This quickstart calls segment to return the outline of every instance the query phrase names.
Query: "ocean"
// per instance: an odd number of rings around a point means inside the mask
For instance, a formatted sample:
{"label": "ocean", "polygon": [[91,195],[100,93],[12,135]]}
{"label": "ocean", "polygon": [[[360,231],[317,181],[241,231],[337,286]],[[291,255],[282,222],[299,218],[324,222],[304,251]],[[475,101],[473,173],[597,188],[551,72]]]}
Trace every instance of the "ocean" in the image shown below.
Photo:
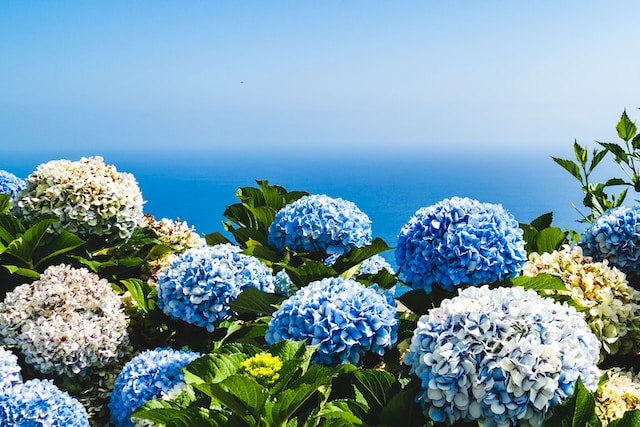
{"label": "ocean", "polygon": [[[319,156],[307,154],[278,154],[261,151],[243,154],[214,151],[199,151],[192,154],[175,151],[93,153],[86,149],[78,152],[41,152],[37,154],[15,153],[0,160],[0,168],[25,178],[41,162],[62,158],[77,160],[83,155],[102,155],[107,163],[115,164],[119,171],[134,173],[146,201],[145,211],[159,218],[166,217],[186,221],[202,234],[223,230],[222,224],[225,207],[236,202],[235,193],[238,187],[255,186],[255,179],[263,179],[291,190],[303,190],[313,194],[323,194],[352,201],[371,218],[374,237],[382,237],[391,247],[395,246],[400,229],[417,210],[453,196],[468,197],[484,202],[498,203],[511,212],[518,221],[527,223],[543,213],[553,212],[555,226],[581,231],[586,227],[578,221],[581,217],[571,204],[582,207],[579,183],[551,159],[550,153],[466,152],[406,155],[401,153],[381,155],[370,153]],[[393,252],[382,254],[393,263]]]}

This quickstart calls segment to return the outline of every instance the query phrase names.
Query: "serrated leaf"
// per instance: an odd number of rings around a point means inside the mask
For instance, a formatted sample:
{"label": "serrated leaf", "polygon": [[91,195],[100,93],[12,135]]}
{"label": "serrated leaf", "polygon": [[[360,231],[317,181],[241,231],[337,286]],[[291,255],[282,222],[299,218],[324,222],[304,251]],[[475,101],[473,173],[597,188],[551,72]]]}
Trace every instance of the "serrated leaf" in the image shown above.
{"label": "serrated leaf", "polygon": [[194,384],[194,387],[216,400],[228,408],[233,412],[239,415],[250,412],[254,420],[258,421],[261,417],[260,415],[269,396],[268,390],[264,387],[257,383],[255,379],[243,375],[235,374],[215,383],[210,383]]}
{"label": "serrated leaf", "polygon": [[617,132],[619,137],[626,142],[630,140],[636,135],[637,129],[636,125],[630,120],[626,112],[627,111],[623,111],[621,118],[616,127]]}
{"label": "serrated leaf", "polygon": [[560,158],[552,157],[553,161],[554,161],[562,167],[583,184],[583,179],[578,165],[574,162],[570,160]]}
{"label": "serrated leaf", "polygon": [[229,303],[229,307],[234,311],[238,313],[248,313],[269,314],[274,312],[279,304],[286,299],[284,296],[276,294],[266,293],[253,286],[247,286],[233,301]]}
{"label": "serrated leaf", "polygon": [[628,155],[625,151],[623,147],[615,143],[599,142],[600,145],[613,154],[616,158],[616,162],[619,163],[623,162],[628,163]]}
{"label": "serrated leaf", "polygon": [[521,286],[527,289],[533,289],[535,292],[548,290],[553,291],[562,290],[562,291],[566,290],[566,286],[560,278],[547,273],[541,273],[535,276],[520,276],[511,279],[513,286]]}
{"label": "serrated leaf", "polygon": [[185,381],[192,384],[199,383],[212,383],[220,381],[229,376],[235,374],[238,370],[239,363],[246,359],[247,355],[240,353],[230,354],[210,353],[204,355],[188,364],[185,368]]}
{"label": "serrated leaf", "polygon": [[371,408],[381,408],[386,404],[389,397],[387,394],[390,390],[395,381],[395,377],[388,372],[384,371],[367,369],[365,369],[354,372],[354,377],[357,381],[356,385],[360,390]]}
{"label": "serrated leaf", "polygon": [[537,251],[540,253],[551,253],[559,248],[566,240],[565,234],[560,228],[554,227],[549,227],[540,231],[540,232],[536,240]]}
{"label": "serrated leaf", "polygon": [[589,173],[591,173],[599,163],[603,160],[607,153],[607,150],[601,150],[599,151],[595,149],[594,148],[592,160],[589,167]]}
{"label": "serrated leaf", "polygon": [[574,140],[574,153],[575,157],[578,161],[583,167],[586,165],[587,157],[588,157],[587,152],[587,150],[579,145],[576,140],[575,142]]}

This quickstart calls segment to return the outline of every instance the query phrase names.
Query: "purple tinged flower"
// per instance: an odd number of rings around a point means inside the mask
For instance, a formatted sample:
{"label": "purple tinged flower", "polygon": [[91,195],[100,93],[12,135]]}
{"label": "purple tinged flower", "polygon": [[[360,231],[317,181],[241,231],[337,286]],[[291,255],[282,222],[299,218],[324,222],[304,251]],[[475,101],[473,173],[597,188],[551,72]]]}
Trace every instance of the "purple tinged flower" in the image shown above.
{"label": "purple tinged flower", "polygon": [[354,203],[340,198],[332,198],[325,195],[311,195],[302,197],[294,202],[283,207],[276,215],[273,222],[269,228],[268,239],[269,245],[281,251],[287,248],[296,251],[316,251],[331,255],[343,255],[356,248],[363,247],[370,243],[372,238],[371,221]]}
{"label": "purple tinged flower", "polygon": [[174,350],[170,348],[160,348],[152,350],[148,350],[139,354],[126,364],[116,379],[108,406],[111,412],[111,422],[117,427],[133,427],[134,425],[130,418],[131,414],[143,404],[153,399],[162,397],[172,391],[176,387],[184,383],[184,373],[183,368],[199,357],[199,353],[183,350]]}
{"label": "purple tinged flower", "polygon": [[423,289],[430,293],[433,285],[437,285],[448,291],[454,290],[457,286],[466,284],[475,286],[508,279],[518,274],[527,259],[523,237],[523,233],[514,217],[500,205],[479,202],[468,198],[453,197],[426,208],[419,209],[401,229],[395,254],[399,270],[405,281],[415,289]]}
{"label": "purple tinged flower", "polygon": [[608,210],[594,220],[590,227],[583,232],[579,243],[585,256],[589,256],[598,261],[608,260],[609,263],[629,275],[638,275],[637,271],[640,266],[640,207],[629,207],[621,206]]}
{"label": "purple tinged flower", "polygon": [[320,345],[313,358],[316,363],[332,366],[342,363],[358,364],[365,353],[370,351],[381,355],[396,343],[399,320],[394,300],[391,295],[374,286],[366,287],[358,282],[337,277],[324,279],[310,283],[283,302],[280,308],[274,313],[265,336],[267,343],[271,344],[284,340],[306,341],[307,345]]}
{"label": "purple tinged flower", "polygon": [[3,426],[31,426],[64,427],[89,427],[88,415],[86,410],[78,401],[56,387],[51,380],[32,379],[28,381],[0,391],[0,420]]}
{"label": "purple tinged flower", "polygon": [[213,246],[207,246],[189,249],[178,256],[169,267],[159,274],[157,283],[158,303],[159,308],[173,319],[204,327],[212,333],[217,322],[230,319],[235,314],[228,306],[247,286],[253,286],[265,292],[274,292],[273,279],[270,270],[255,257],[242,254],[239,247],[228,244],[220,244]]}
{"label": "purple tinged flower", "polygon": [[579,376],[589,391],[596,391],[601,373],[597,367],[601,345],[584,320],[583,315],[571,307],[540,296],[531,290],[526,291],[520,287],[491,289],[487,286],[466,288],[456,297],[444,300],[441,305],[420,318],[404,361],[421,380],[422,389],[416,399],[422,406],[424,413],[433,420],[451,425],[460,419],[467,422],[480,421],[484,427],[505,427],[521,425],[540,426],[550,409],[570,397]]}

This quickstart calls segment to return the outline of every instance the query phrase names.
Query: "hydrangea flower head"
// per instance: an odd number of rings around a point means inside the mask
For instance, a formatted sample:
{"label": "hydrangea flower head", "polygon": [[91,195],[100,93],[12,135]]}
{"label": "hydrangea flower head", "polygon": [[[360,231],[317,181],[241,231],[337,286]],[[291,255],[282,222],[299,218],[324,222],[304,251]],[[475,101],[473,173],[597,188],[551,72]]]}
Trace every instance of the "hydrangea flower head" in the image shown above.
{"label": "hydrangea flower head", "polygon": [[143,201],[141,192],[133,175],[118,172],[115,166],[105,164],[102,157],[89,157],[74,162],[67,160],[54,160],[40,165],[26,179],[27,187],[19,193],[13,205],[13,212],[25,222],[32,223],[47,215],[53,215],[59,218],[60,222],[53,225],[54,229],[64,229],[82,237],[93,236],[118,236],[123,239],[128,238],[143,218]]}
{"label": "hydrangea flower head", "polygon": [[549,409],[571,396],[579,376],[588,390],[597,390],[600,373],[597,364],[599,360],[600,344],[580,314],[572,307],[541,297],[532,290],[525,291],[522,287],[490,289],[487,285],[480,287],[470,287],[460,291],[457,297],[444,300],[441,305],[420,318],[404,361],[421,380],[422,390],[417,399],[426,415],[435,421],[451,425],[458,420],[470,422],[478,419],[485,427],[528,425],[536,427],[541,425]]}
{"label": "hydrangea flower head", "polygon": [[382,269],[386,269],[390,274],[395,274],[395,270],[383,256],[377,254],[368,258],[361,263],[359,274],[376,274],[382,270]]}
{"label": "hydrangea flower head", "polygon": [[453,197],[426,208],[422,208],[404,225],[399,234],[395,255],[400,272],[412,287],[430,292],[434,283],[451,292],[457,286],[463,284],[474,285],[488,284],[515,276],[521,269],[526,259],[525,243],[523,239],[523,233],[514,217],[500,205],[479,202],[468,198]]}
{"label": "hydrangea flower head", "polygon": [[152,350],[148,350],[139,354],[126,364],[116,379],[108,406],[111,412],[111,422],[117,427],[133,427],[133,423],[130,418],[131,414],[144,403],[155,398],[161,398],[177,386],[184,383],[184,373],[183,368],[199,357],[199,353],[183,350],[174,350],[170,348],[159,348]]}
{"label": "hydrangea flower head", "polygon": [[88,415],[85,409],[78,401],[56,387],[51,380],[32,379],[24,383],[18,384],[11,388],[0,390],[0,420],[3,426],[65,427],[89,427]]}
{"label": "hydrangea flower head", "polygon": [[183,252],[188,249],[205,246],[206,242],[204,238],[198,234],[193,226],[189,226],[186,221],[175,220],[164,218],[157,220],[151,215],[146,214],[140,225],[149,227],[155,231],[160,241],[171,248],[174,252]]}
{"label": "hydrangea flower head", "polygon": [[268,238],[269,245],[281,251],[287,248],[296,251],[316,251],[331,255],[343,255],[356,248],[363,247],[370,243],[372,238],[371,221],[367,215],[363,212],[352,202],[338,198],[332,198],[325,195],[311,195],[302,197],[294,202],[283,207],[276,215],[269,229]]}
{"label": "hydrangea flower head", "polygon": [[17,384],[22,383],[21,367],[19,365],[17,356],[10,351],[0,347],[0,392],[5,389],[12,387]]}
{"label": "hydrangea flower head", "polygon": [[282,303],[279,309],[275,312],[265,335],[266,342],[271,344],[284,340],[304,341],[309,345],[320,345],[313,358],[316,363],[332,366],[342,363],[358,364],[365,353],[369,351],[382,355],[386,349],[390,348],[396,343],[399,320],[395,304],[392,296],[374,286],[367,287],[353,280],[336,277],[312,282]]}
{"label": "hydrangea flower head", "polygon": [[614,367],[606,370],[607,380],[601,384],[597,391],[596,400],[596,412],[599,418],[605,426],[615,420],[622,418],[626,412],[640,409],[640,375],[631,370],[624,370],[619,367]]}
{"label": "hydrangea flower head", "polygon": [[12,194],[15,199],[16,194],[23,190],[26,186],[26,181],[9,172],[4,170],[0,170],[0,194]]}
{"label": "hydrangea flower head", "polygon": [[282,360],[278,357],[274,356],[269,353],[261,353],[247,359],[240,363],[241,370],[244,374],[255,379],[260,384],[266,387],[274,384],[280,377],[279,372],[283,366]]}
{"label": "hydrangea flower head", "polygon": [[280,270],[274,277],[274,284],[275,292],[279,294],[287,297],[291,296],[297,292],[298,288],[293,282],[285,270]]}
{"label": "hydrangea flower head", "polygon": [[629,285],[625,274],[616,268],[608,265],[607,261],[595,262],[589,257],[584,257],[581,247],[570,247],[566,245],[562,250],[544,254],[531,253],[523,269],[523,276],[534,276],[543,272],[560,277],[568,290],[555,292],[572,298],[580,307],[584,308],[585,320],[603,345],[603,352],[609,354],[627,354],[640,346],[640,292]]}
{"label": "hydrangea flower head", "polygon": [[618,268],[629,275],[638,275],[637,271],[640,266],[640,207],[632,207],[620,206],[608,210],[594,220],[590,227],[582,233],[579,245],[583,248],[584,254],[598,261],[608,260],[610,264]]}
{"label": "hydrangea flower head", "polygon": [[127,327],[128,323],[120,297],[114,292],[109,282],[84,268],[77,269],[62,264],[48,267],[36,281],[18,286],[6,295],[0,306],[0,342],[6,346],[19,350],[27,362],[43,373],[72,376],[85,374],[94,368],[101,368],[122,357],[129,342]]}
{"label": "hydrangea flower head", "polygon": [[159,274],[157,283],[158,305],[169,317],[202,327],[206,327],[208,331],[213,332],[217,322],[231,318],[234,312],[228,306],[241,292],[246,286],[253,286],[263,291],[274,292],[273,279],[269,269],[256,258],[242,254],[239,247],[228,244],[219,244],[214,246],[208,246],[190,249],[179,255],[173,262],[171,266]]}

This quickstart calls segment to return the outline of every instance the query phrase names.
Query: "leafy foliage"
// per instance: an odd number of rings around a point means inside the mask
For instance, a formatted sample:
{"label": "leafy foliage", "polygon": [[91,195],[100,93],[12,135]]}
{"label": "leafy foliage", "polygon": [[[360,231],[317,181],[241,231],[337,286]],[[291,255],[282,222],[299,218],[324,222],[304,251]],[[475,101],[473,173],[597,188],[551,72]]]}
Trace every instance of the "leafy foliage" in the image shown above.
{"label": "leafy foliage", "polygon": [[579,234],[572,230],[563,230],[558,227],[552,226],[553,213],[549,212],[536,217],[530,224],[520,223],[520,228],[523,230],[526,250],[528,254],[535,252],[542,253],[546,252],[550,253],[561,248],[562,246],[579,240]]}

